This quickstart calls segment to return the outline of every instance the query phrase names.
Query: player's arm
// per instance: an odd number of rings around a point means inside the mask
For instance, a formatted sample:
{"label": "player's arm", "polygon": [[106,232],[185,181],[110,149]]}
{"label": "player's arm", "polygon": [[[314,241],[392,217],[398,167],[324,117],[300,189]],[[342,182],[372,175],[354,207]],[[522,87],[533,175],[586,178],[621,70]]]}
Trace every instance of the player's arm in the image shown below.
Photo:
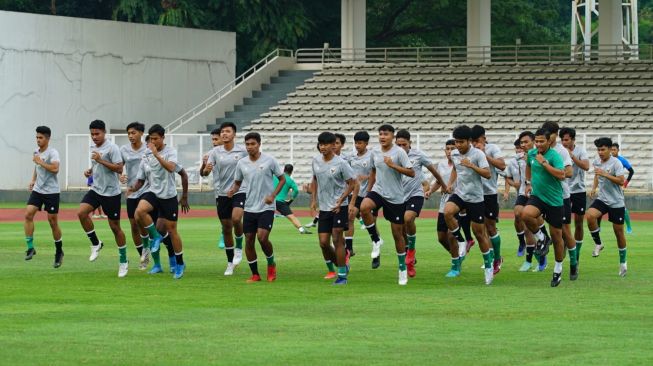
{"label": "player's arm", "polygon": [[499,157],[495,158],[490,156],[491,155],[486,155],[487,160],[490,165],[502,171],[504,171],[506,167],[506,165],[505,161],[503,157]]}
{"label": "player's arm", "polygon": [[574,163],[575,164],[580,168],[585,171],[588,171],[590,167],[590,161],[587,159],[581,159],[577,156],[570,153],[571,158]]}
{"label": "player's arm", "polygon": [[208,154],[207,158],[202,160],[202,165],[200,169],[200,174],[203,178],[204,177],[208,176],[212,171],[215,164],[215,160],[213,156],[212,151],[211,150]]}
{"label": "player's arm", "polygon": [[[119,174],[121,174],[123,170],[123,164],[122,160],[118,162],[114,162],[107,160],[102,159],[100,154],[98,152],[94,152],[92,155],[92,159],[96,161],[97,163],[102,165],[113,172]],[[120,157],[120,154],[118,150],[118,154]]]}
{"label": "player's arm", "polygon": [[310,184],[311,190],[311,200],[310,207],[313,211],[317,211],[317,189],[318,185],[317,180],[315,176],[313,176]]}
{"label": "player's arm", "polygon": [[411,168],[407,168],[394,163],[391,157],[387,156],[384,157],[384,162],[385,162],[387,166],[401,174],[411,177],[415,177],[415,171]]}
{"label": "player's arm", "polygon": [[[525,196],[530,196],[530,192],[532,191],[531,181],[532,175],[530,162],[526,164],[525,177]],[[527,162],[529,161],[528,159]]]}
{"label": "player's arm", "polygon": [[[271,195],[272,199],[271,202],[267,202],[265,203],[270,203],[274,202],[275,197],[277,196],[285,184],[286,183],[286,179],[284,174],[280,174],[282,175],[277,176],[279,182]],[[270,196],[268,196],[265,200],[269,200]]]}
{"label": "player's arm", "polygon": [[37,177],[36,168],[34,168],[32,177],[31,181],[29,185],[29,191],[33,191],[32,190],[36,182]]}
{"label": "player's arm", "polygon": [[288,179],[290,187],[292,190],[292,199],[290,200],[294,200],[297,197],[299,193],[299,189],[294,179],[290,178],[291,179]]}
{"label": "player's arm", "polygon": [[376,181],[376,169],[374,168],[372,168],[368,179],[367,192],[371,192],[374,185]]}
{"label": "player's arm", "polygon": [[598,187],[598,176],[596,173],[593,180],[593,185],[591,190],[590,193],[590,198],[592,198],[595,196],[597,187]]}
{"label": "player's arm", "polygon": [[169,172],[174,172],[176,168],[177,164],[176,162],[172,161],[165,160],[161,155],[156,149],[153,151],[153,155],[158,161],[163,168]]}
{"label": "player's arm", "polygon": [[[628,172],[628,177],[626,178],[626,182],[630,182],[633,176],[635,171],[634,170],[632,167],[633,166],[631,166],[627,168]],[[625,185],[627,185],[626,183]]]}
{"label": "player's arm", "polygon": [[611,182],[620,186],[624,184],[625,180],[626,180],[624,175],[621,175],[613,176],[603,170],[597,170],[596,175],[602,176],[609,180]]}
{"label": "player's arm", "polygon": [[241,180],[234,180],[234,181],[230,189],[228,190],[227,195],[227,196],[231,198],[236,192],[240,189],[242,182]]}
{"label": "player's arm", "polygon": [[565,177],[566,178],[571,178],[573,175],[573,169],[571,165],[564,167]]}
{"label": "player's arm", "polygon": [[179,204],[182,208],[182,212],[185,213],[189,212],[190,208],[189,204],[188,203],[188,181],[189,181],[187,172],[183,168],[177,173],[179,174],[181,178],[182,190],[182,195]]}
{"label": "player's arm", "polygon": [[488,180],[491,176],[490,167],[486,167],[482,168],[476,165],[469,160],[469,159],[466,158],[462,160],[461,165],[462,165],[471,169],[476,173],[482,177]]}
{"label": "player's arm", "polygon": [[55,174],[59,173],[59,168],[60,164],[59,161],[55,161],[49,164],[44,162],[44,161],[39,158],[39,160],[35,162],[37,163],[35,164],[39,165],[49,172]]}
{"label": "player's arm", "polygon": [[337,202],[336,207],[334,207],[333,211],[337,213],[340,209],[340,207],[346,198],[351,194],[355,187],[354,180],[353,178],[346,179],[347,187],[343,192],[343,194],[338,198]]}
{"label": "player's arm", "polygon": [[447,185],[446,184],[437,170],[434,164],[432,164],[427,166],[427,170],[435,177],[437,184],[442,187],[446,190]]}
{"label": "player's arm", "polygon": [[564,169],[558,169],[552,166],[548,161],[544,160],[541,164],[542,164],[545,170],[550,174],[557,179],[561,181],[565,179],[566,177],[566,169],[571,167],[568,167]]}
{"label": "player's arm", "polygon": [[457,177],[457,171],[454,164],[454,167],[453,165],[452,169],[449,181],[445,190],[448,193],[452,193],[453,191],[453,186],[456,181]]}

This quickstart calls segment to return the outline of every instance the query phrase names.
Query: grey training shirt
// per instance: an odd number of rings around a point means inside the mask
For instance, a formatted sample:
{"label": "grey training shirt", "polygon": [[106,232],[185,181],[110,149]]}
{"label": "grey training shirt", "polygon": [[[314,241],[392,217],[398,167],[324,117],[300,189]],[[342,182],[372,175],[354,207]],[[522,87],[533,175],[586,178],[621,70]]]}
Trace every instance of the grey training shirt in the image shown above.
{"label": "grey training shirt", "polygon": [[[50,172],[41,166],[36,164],[35,168],[36,172],[36,181],[33,187],[33,191],[42,194],[55,194],[60,193],[60,188],[58,182],[57,174]],[[59,154],[57,150],[49,146],[45,151],[41,152],[37,149],[35,150],[34,155],[39,155],[45,164],[51,164],[55,162],[60,162]]]}
{"label": "grey training shirt", "polygon": [[[498,174],[497,170],[494,166],[490,166],[490,170],[491,176],[489,179],[482,178],[483,190],[483,195],[492,195],[497,194],[498,190]],[[496,159],[503,157],[501,149],[497,145],[489,143],[485,145],[485,154],[490,157]]]}
{"label": "grey training shirt", "polygon": [[[353,170],[356,181],[359,176],[369,176],[371,172],[371,161],[370,163],[371,151],[367,149],[362,156],[355,153],[350,156],[348,161]],[[360,187],[359,189],[358,196],[362,198],[366,196],[367,192],[368,179],[366,179],[358,182]]]}
{"label": "grey training shirt", "polygon": [[[334,155],[330,161],[326,162],[321,154],[313,158],[312,163],[312,173],[317,181],[317,192],[319,211],[330,211],[336,208],[336,202],[342,195],[347,188],[347,180],[354,178],[354,173],[350,166],[343,158]],[[343,206],[348,204],[348,197],[342,203]]]}
{"label": "grey training shirt", "polygon": [[[585,170],[584,170],[574,163],[573,166],[573,174],[571,178],[568,178],[570,193],[586,193],[585,176]],[[582,160],[590,160],[587,152],[582,146],[576,145],[573,151],[573,155],[577,157],[577,159]]]}
{"label": "grey training shirt", "polygon": [[[93,181],[91,189],[101,196],[106,196],[110,197],[122,194],[121,193],[119,178],[119,174],[111,170],[103,165],[98,163],[94,160],[91,160]],[[119,147],[108,139],[106,139],[104,143],[99,147],[94,144],[90,147],[91,153],[98,152],[102,160],[108,161],[115,164],[123,162]]]}
{"label": "grey training shirt", "polygon": [[[563,147],[561,143],[557,142],[553,149],[559,153],[563,160],[563,164],[565,168],[568,166],[572,166],[573,162],[567,149]],[[570,198],[570,189],[568,179],[561,180],[563,191],[563,199],[567,199]]]}
{"label": "grey training shirt", "polygon": [[235,180],[243,183],[246,187],[246,199],[244,211],[252,213],[258,213],[270,210],[274,211],[276,207],[274,199],[271,204],[265,203],[265,198],[274,192],[274,187],[273,176],[279,176],[283,175],[283,171],[275,158],[262,152],[256,161],[251,161],[249,156],[239,160],[235,172]]}
{"label": "grey training shirt", "polygon": [[[611,208],[618,208],[625,207],[624,196],[621,186],[612,182],[605,177],[599,176],[598,192],[597,199],[603,202]],[[593,165],[595,168],[599,168],[605,171],[610,175],[615,177],[620,176],[627,176],[627,171],[616,157],[611,156],[606,162],[601,161],[601,159],[597,158],[593,161]]]}
{"label": "grey training shirt", "polygon": [[[227,150],[222,146],[218,146],[214,148],[209,152],[208,163],[213,165],[212,176],[213,174],[213,182],[216,198],[220,196],[227,196],[227,193],[233,184],[236,168],[238,161],[248,156],[248,154],[244,146],[235,144],[231,150]],[[238,193],[245,192],[247,187],[242,183]]]}
{"label": "grey training shirt", "polygon": [[415,173],[414,177],[402,175],[402,182],[404,186],[404,202],[406,202],[412,197],[424,197],[424,191],[422,183],[425,179],[422,169],[433,165],[433,163],[429,157],[422,150],[415,148],[411,148],[408,153],[408,155],[412,168]]}
{"label": "grey training shirt", "polygon": [[472,203],[484,202],[484,197],[482,177],[472,169],[461,165],[462,160],[466,158],[473,164],[481,168],[489,168],[489,164],[484,153],[471,145],[466,154],[462,154],[459,150],[453,150],[451,154],[451,158],[454,163],[457,175],[456,186],[454,193],[464,201]]}
{"label": "grey training shirt", "polygon": [[[437,164],[436,169],[442,178],[444,182],[448,184],[453,169],[453,165],[449,165],[449,161],[442,161]],[[447,193],[442,193],[439,208],[439,213],[444,213],[444,209],[447,201],[451,195]]]}
{"label": "grey training shirt", "polygon": [[[145,144],[142,144],[138,150],[134,150],[130,144],[127,144],[120,147],[121,156],[124,162],[125,171],[127,176],[127,184],[129,187],[133,187],[138,179],[138,172],[143,158],[148,150]],[[126,198],[130,199],[134,199],[138,198],[148,190],[143,185],[138,191],[131,194]]]}
{"label": "grey training shirt", "polygon": [[[145,172],[147,172],[147,178],[149,182],[149,187],[148,191],[156,195],[157,198],[162,199],[169,199],[177,196],[176,181],[175,174],[181,171],[182,167],[178,162],[177,150],[167,145],[158,153],[162,159],[166,161],[175,163],[175,169],[171,172],[165,169],[154,155],[149,150],[145,155]],[[138,179],[143,179],[140,175]]]}
{"label": "grey training shirt", "polygon": [[391,204],[400,204],[404,203],[404,190],[402,184],[402,174],[387,166],[383,158],[387,156],[392,159],[393,163],[404,168],[413,168],[406,152],[394,144],[391,149],[386,152],[382,151],[380,146],[374,148],[371,152],[370,161],[372,168],[376,169],[376,180],[374,185],[371,190],[377,193]]}

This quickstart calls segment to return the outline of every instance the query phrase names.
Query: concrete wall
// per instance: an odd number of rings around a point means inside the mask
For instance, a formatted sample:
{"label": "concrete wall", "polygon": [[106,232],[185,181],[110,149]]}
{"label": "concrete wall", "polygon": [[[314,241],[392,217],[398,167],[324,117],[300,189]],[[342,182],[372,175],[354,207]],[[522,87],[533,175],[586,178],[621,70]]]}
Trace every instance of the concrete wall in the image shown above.
{"label": "concrete wall", "polygon": [[[122,129],[127,123],[137,120],[148,124],[157,123],[166,125],[235,78],[236,48],[236,33],[197,30],[116,22],[29,14],[0,11],[0,149],[5,173],[0,180],[0,189],[23,189],[27,186],[33,167],[30,154],[35,146],[34,128],[44,123],[53,129],[52,145],[58,149],[64,162],[65,133],[88,133],[88,123],[94,119],[103,119],[111,129]],[[61,170],[60,183],[64,182]]]}

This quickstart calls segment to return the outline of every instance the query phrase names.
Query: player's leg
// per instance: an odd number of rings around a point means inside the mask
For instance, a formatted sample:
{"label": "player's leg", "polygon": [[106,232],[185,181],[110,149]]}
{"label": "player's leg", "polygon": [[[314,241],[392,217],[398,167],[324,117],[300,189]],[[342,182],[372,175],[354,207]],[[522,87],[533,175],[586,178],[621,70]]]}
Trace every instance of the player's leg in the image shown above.
{"label": "player's leg", "polygon": [[372,249],[371,253],[372,263],[372,268],[375,269],[380,266],[380,260],[381,248],[383,241],[380,237],[374,216],[373,211],[383,205],[383,201],[380,196],[375,192],[369,192],[367,196],[363,200],[361,204],[360,211],[361,217],[362,217],[369,235],[372,241]]}
{"label": "player's leg", "polygon": [[546,258],[546,254],[548,253],[550,242],[547,238],[542,229],[540,223],[542,219],[542,215],[544,203],[536,197],[532,196],[524,208],[521,217],[527,228],[533,235],[536,240],[536,247],[533,253],[540,258]]}
{"label": "player's leg", "polygon": [[348,222],[348,213],[346,207],[341,209],[339,212],[334,214],[332,223],[331,238],[335,246],[335,252],[336,262],[338,269],[337,278],[334,284],[340,285],[347,283],[348,270],[347,257],[347,251],[344,239],[344,232],[347,228]]}
{"label": "player's leg", "polygon": [[578,214],[574,213],[574,227],[575,225],[574,234],[574,239],[576,243],[577,251],[576,256],[577,254],[577,260],[579,260],[582,246],[584,237],[584,224],[585,214]]}
{"label": "player's leg", "polygon": [[570,280],[576,280],[578,276],[577,248],[575,239],[571,231],[571,221],[572,217],[571,206],[571,199],[564,199],[563,204],[562,230],[562,234],[564,245],[568,251],[569,255],[570,271]]}
{"label": "player's leg", "polygon": [[554,249],[555,263],[553,275],[551,282],[551,287],[556,287],[560,284],[561,280],[561,276],[563,268],[563,263],[565,255],[565,244],[563,236],[563,232],[562,227],[555,227],[551,222],[549,228]]}
{"label": "player's leg", "polygon": [[[485,284],[488,285],[492,283],[494,276],[494,271],[492,267],[494,258],[493,257],[493,252],[491,249],[491,244],[486,230],[486,226],[484,222],[484,217],[474,214],[468,205],[467,207],[468,215],[470,215],[472,232],[473,232],[482,254],[484,267],[485,280]],[[481,209],[481,216],[483,211]]]}
{"label": "player's leg", "polygon": [[354,225],[355,220],[359,213],[360,204],[362,200],[357,198],[352,214],[348,216],[348,229],[345,234],[345,244],[348,256],[352,257],[356,254],[353,249],[353,239],[355,230]]}
{"label": "player's leg", "polygon": [[247,281],[248,283],[261,281],[258,267],[257,256],[255,246],[257,230],[257,214],[255,213],[243,212],[243,227],[245,243],[245,253],[252,275]]}
{"label": "player's leg", "polygon": [[416,247],[416,227],[415,223],[418,213],[411,209],[406,209],[404,216],[404,222],[403,231],[405,235],[404,239],[406,244],[406,264],[409,277],[415,277],[416,273],[414,259],[415,261]]}
{"label": "player's leg", "polygon": [[459,216],[459,224],[462,229],[465,239],[466,243],[465,254],[468,253],[475,244],[473,236],[471,232],[471,222],[470,218],[465,211],[461,211],[458,216]]}
{"label": "player's leg", "polygon": [[514,217],[514,226],[515,230],[518,240],[519,245],[518,246],[517,256],[520,257],[524,255],[526,244],[525,238],[526,228],[521,218],[521,214],[524,208],[523,204],[515,204],[513,209]]}
{"label": "player's leg", "polygon": [[437,237],[438,241],[446,251],[450,253],[451,257],[451,263],[452,263],[450,271],[444,276],[448,277],[456,277],[460,274],[461,270],[461,261],[458,250],[458,245],[454,237],[450,234],[445,222],[444,213],[440,212],[438,214],[436,232],[437,230]]}
{"label": "player's leg", "polygon": [[274,216],[274,211],[264,211],[259,215],[258,222],[258,228],[256,234],[257,238],[266,257],[267,263],[267,281],[270,282],[275,281],[277,276],[276,268],[276,264],[274,256],[273,246],[269,238],[270,233]]}
{"label": "player's leg", "polygon": [[233,263],[237,266],[242,260],[242,246],[244,238],[244,229],[243,225],[244,209],[244,205],[246,198],[246,193],[240,193],[233,196],[232,203],[232,209],[231,216],[233,228],[235,244],[234,254],[234,258]]}
{"label": "player's leg", "polygon": [[[403,219],[402,222],[391,222],[391,230],[395,245],[398,261],[399,274],[398,285],[406,285],[408,280],[408,275],[406,263],[406,244],[404,239],[403,230]],[[391,211],[384,207],[384,217],[386,212]]]}
{"label": "player's leg", "polygon": [[456,244],[458,248],[459,255],[462,259],[466,254],[467,243],[463,237],[459,223],[457,214],[458,215],[462,208],[463,204],[459,197],[453,194],[445,205],[444,212],[444,219],[447,227],[452,236],[456,239]]}
{"label": "player's leg", "polygon": [[626,214],[626,208],[610,208],[609,213],[609,221],[611,221],[613,225],[613,229],[617,242],[619,253],[619,258],[620,266],[619,275],[623,277],[626,276],[627,270],[627,246],[623,222],[625,221],[624,217]]}
{"label": "player's leg", "polygon": [[592,204],[588,210],[586,215],[588,230],[589,230],[595,245],[592,256],[597,258],[604,247],[600,235],[600,231],[599,220],[603,215],[609,211],[609,207],[599,200],[595,200]]}
{"label": "player's leg", "polygon": [[55,253],[53,265],[54,268],[58,268],[62,265],[64,254],[62,247],[63,247],[62,236],[62,232],[59,225],[58,218],[58,212],[53,213],[48,213],[48,222],[51,229],[55,247]]}
{"label": "player's leg", "polygon": [[98,238],[94,228],[94,225],[90,215],[94,210],[100,206],[99,196],[93,190],[86,193],[81,202],[77,213],[80,223],[91,243],[91,253],[89,257],[89,261],[94,261],[99,257],[99,253],[103,246],[103,242]]}
{"label": "player's leg", "polygon": [[[34,228],[34,218],[40,207],[28,203],[25,211],[24,222],[24,227],[25,239],[27,248],[25,254],[25,260],[31,260],[36,253],[34,246],[33,240]],[[31,194],[34,195],[35,191]]]}

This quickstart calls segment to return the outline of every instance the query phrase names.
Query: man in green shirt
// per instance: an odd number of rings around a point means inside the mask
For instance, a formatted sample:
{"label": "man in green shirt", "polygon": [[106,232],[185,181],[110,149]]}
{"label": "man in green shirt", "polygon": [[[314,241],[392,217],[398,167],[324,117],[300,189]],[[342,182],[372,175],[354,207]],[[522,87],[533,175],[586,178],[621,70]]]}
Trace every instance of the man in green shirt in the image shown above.
{"label": "man in green shirt", "polygon": [[530,197],[522,213],[522,217],[527,227],[533,233],[537,240],[536,255],[545,256],[548,252],[548,248],[551,243],[540,229],[537,219],[542,215],[549,226],[555,254],[555,266],[551,286],[556,287],[561,283],[562,265],[565,254],[564,245],[562,237],[562,227],[564,214],[563,203],[563,193],[562,182],[565,178],[564,164],[561,155],[550,147],[551,131],[541,128],[535,134],[535,148],[528,151],[526,171],[526,196],[530,193]]}
{"label": "man in green shirt", "polygon": [[[279,213],[289,219],[291,222],[298,230],[302,234],[311,234],[305,227],[303,227],[290,208],[290,205],[299,193],[299,189],[295,182],[291,177],[293,170],[293,165],[287,163],[284,167],[285,182],[275,199],[276,209]],[[275,190],[280,181],[275,175],[274,180],[274,186]],[[290,190],[292,190],[292,198],[287,202],[287,198]]]}

